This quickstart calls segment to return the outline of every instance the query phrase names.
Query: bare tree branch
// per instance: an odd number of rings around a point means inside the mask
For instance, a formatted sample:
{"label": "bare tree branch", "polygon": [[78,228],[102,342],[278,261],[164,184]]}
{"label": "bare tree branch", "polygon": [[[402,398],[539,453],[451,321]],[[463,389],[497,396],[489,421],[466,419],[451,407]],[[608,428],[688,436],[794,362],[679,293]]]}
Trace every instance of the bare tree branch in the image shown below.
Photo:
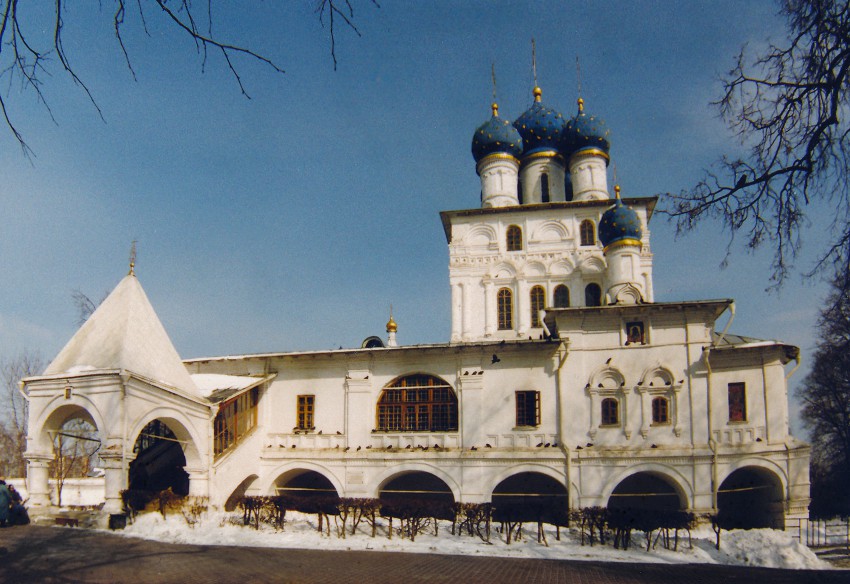
{"label": "bare tree branch", "polygon": [[850,274],[845,272],[833,280],[831,293],[821,313],[818,326],[819,340],[813,359],[812,369],[798,393],[803,404],[802,417],[811,434],[812,450],[813,509],[819,514],[846,513],[850,510],[850,498],[847,494],[846,483],[850,476]]}
{"label": "bare tree branch", "polygon": [[26,445],[28,415],[27,402],[19,390],[19,381],[25,377],[41,374],[46,365],[38,353],[31,351],[23,351],[19,355],[0,361],[0,475],[21,477],[25,475],[26,464],[23,455]]}
{"label": "bare tree branch", "polygon": [[724,94],[715,105],[743,145],[750,147],[747,157],[724,158],[693,187],[678,194],[666,194],[670,202],[663,211],[675,220],[679,234],[688,231],[705,218],[720,219],[733,236],[746,232],[746,246],[753,250],[770,241],[774,251],[773,284],[781,287],[801,247],[801,230],[806,226],[809,207],[815,203],[836,206],[831,227],[834,241],[821,251],[809,275],[827,268],[846,269],[850,264],[850,199],[847,194],[850,177],[850,150],[848,117],[850,101],[850,3],[846,0],[784,0],[781,7],[790,27],[787,47],[770,46],[763,55],[750,61],[743,49],[724,82]]}
{"label": "bare tree branch", "polygon": [[[340,2],[333,0],[318,0],[315,12],[318,13],[320,22],[324,28],[324,20],[326,13],[329,21],[328,29],[330,34],[331,54],[335,71],[337,70],[336,43],[336,28],[335,17],[337,16],[343,20],[344,24],[354,32],[358,37],[362,36],[360,32],[354,23],[354,11],[353,6],[350,0],[342,0],[343,9],[340,8]],[[380,7],[376,0],[371,0],[374,6]]]}
{"label": "bare tree branch", "polygon": [[[42,88],[42,80],[51,74],[48,66],[51,61],[58,61],[61,72],[83,91],[103,121],[104,114],[89,87],[73,67],[64,43],[66,8],[64,0],[55,0],[47,22],[29,23],[31,31],[49,31],[50,40],[39,43],[30,41],[24,31],[24,17],[18,11],[18,0],[0,0],[0,78],[7,76],[10,90],[14,82],[20,80],[23,90],[34,90],[38,102],[44,105],[52,120],[56,121]],[[241,94],[250,99],[239,69],[238,56],[269,66],[275,73],[284,73],[283,69],[268,57],[247,47],[224,41],[219,35],[213,33],[212,1],[206,0],[206,10],[196,8],[191,0],[135,0],[135,8],[130,15],[138,14],[138,20],[144,33],[149,36],[148,19],[151,12],[162,16],[179,35],[188,35],[201,57],[201,72],[205,71],[209,55],[220,53],[227,69],[235,81]],[[330,14],[331,55],[336,69],[337,65],[336,45],[337,17],[360,37],[360,33],[354,23],[354,0],[321,0],[316,10],[324,27],[323,15]],[[111,20],[118,47],[133,79],[138,80],[123,33],[128,23],[127,0],[102,0],[101,5],[112,2]],[[5,123],[19,144],[25,156],[31,159],[33,153],[17,126],[9,109],[8,94],[0,94],[0,109]],[[378,6],[375,0],[371,3]]]}

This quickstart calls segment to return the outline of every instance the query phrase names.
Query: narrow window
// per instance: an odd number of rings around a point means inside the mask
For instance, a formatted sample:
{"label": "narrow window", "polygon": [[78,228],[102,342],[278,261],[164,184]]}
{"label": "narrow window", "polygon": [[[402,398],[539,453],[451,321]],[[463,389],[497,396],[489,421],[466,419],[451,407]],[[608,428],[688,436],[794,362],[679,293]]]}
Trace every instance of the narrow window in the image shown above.
{"label": "narrow window", "polygon": [[570,295],[568,287],[562,284],[556,287],[554,291],[554,307],[559,308],[564,308],[570,306]]}
{"label": "narrow window", "polygon": [[532,328],[538,328],[541,326],[540,317],[540,311],[544,310],[545,300],[545,292],[543,286],[534,286],[530,292],[531,325]]}
{"label": "narrow window", "polygon": [[546,203],[550,202],[550,192],[549,177],[548,173],[542,173],[541,178],[541,199],[542,203]]}
{"label": "narrow window", "polygon": [[645,344],[645,331],[643,322],[628,322],[626,325],[626,337],[627,335],[626,345],[635,344]]}
{"label": "narrow window", "polygon": [[594,283],[586,285],[585,292],[585,306],[601,306],[601,289],[599,285]]}
{"label": "narrow window", "polygon": [[652,420],[653,424],[665,424],[669,422],[669,403],[666,397],[657,397],[652,400]]}
{"label": "narrow window", "polygon": [[591,246],[596,244],[595,236],[595,228],[592,221],[586,219],[581,222],[580,227],[580,236],[581,246]]}
{"label": "narrow window", "polygon": [[522,250],[522,231],[520,227],[515,225],[508,226],[506,238],[507,251],[518,251]]}
{"label": "narrow window", "polygon": [[540,393],[537,391],[516,391],[516,426],[539,426],[540,422]]}
{"label": "narrow window", "polygon": [[619,423],[618,400],[614,398],[606,398],[602,400],[601,408],[602,406],[602,425],[616,425]]}
{"label": "narrow window", "polygon": [[302,430],[312,430],[314,427],[314,395],[299,395],[297,398],[297,429]]}
{"label": "narrow window", "polygon": [[746,421],[747,417],[746,412],[746,400],[745,383],[732,383],[728,384],[728,395],[729,417],[729,422],[741,422]]}
{"label": "narrow window", "polygon": [[498,319],[498,330],[509,330],[513,329],[513,321],[512,314],[513,310],[512,301],[512,291],[507,288],[503,288],[498,291],[497,297]]}

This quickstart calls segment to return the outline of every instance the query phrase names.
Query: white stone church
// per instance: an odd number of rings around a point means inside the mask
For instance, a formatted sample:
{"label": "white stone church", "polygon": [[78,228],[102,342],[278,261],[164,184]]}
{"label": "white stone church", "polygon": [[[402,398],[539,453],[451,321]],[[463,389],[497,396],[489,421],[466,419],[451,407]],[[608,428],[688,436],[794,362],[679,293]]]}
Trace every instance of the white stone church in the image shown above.
{"label": "white stone church", "polygon": [[571,119],[544,105],[540,88],[534,88],[534,104],[513,123],[500,117],[495,103],[491,118],[473,133],[472,151],[481,183],[481,208],[440,213],[448,245],[451,324],[449,343],[404,346],[397,343],[394,318],[387,323],[388,338],[368,337],[359,348],[180,359],[132,269],[42,374],[23,380],[30,406],[27,485],[32,505],[50,505],[48,482],[54,437],[68,420],[80,417],[96,428],[100,442],[97,454],[105,470],[103,499],[107,513],[121,512],[120,491],[129,488],[161,489],[209,497],[212,503],[230,509],[242,495],[317,494],[373,498],[425,496],[448,501],[505,503],[535,497],[566,507],[637,506],[705,512],[724,510],[740,514],[742,525],[782,527],[787,519],[808,516],[810,447],[790,435],[786,380],[800,361],[797,347],[728,333],[735,306],[730,299],[676,302],[654,302],[649,224],[657,198],[624,198],[608,185],[609,143],[604,124],[579,106]]}

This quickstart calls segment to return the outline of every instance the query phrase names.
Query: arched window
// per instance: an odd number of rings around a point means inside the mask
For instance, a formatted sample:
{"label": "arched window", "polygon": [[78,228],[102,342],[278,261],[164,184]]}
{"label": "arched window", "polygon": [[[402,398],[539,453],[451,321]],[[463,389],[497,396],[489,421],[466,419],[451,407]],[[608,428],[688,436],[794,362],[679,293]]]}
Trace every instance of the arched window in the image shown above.
{"label": "arched window", "polygon": [[550,202],[550,194],[549,175],[546,173],[541,173],[541,199],[542,203],[546,203]]}
{"label": "arched window", "polygon": [[599,285],[594,283],[586,285],[585,292],[585,306],[601,306],[601,289]]}
{"label": "arched window", "polygon": [[590,220],[586,219],[581,222],[580,227],[580,246],[590,246],[595,245],[596,241],[595,236],[595,230],[594,223]]}
{"label": "arched window", "polygon": [[385,387],[379,399],[377,409],[377,430],[383,432],[399,432],[422,431],[439,432],[458,431],[458,410],[457,397],[449,384],[436,376],[424,374],[415,374],[402,377]]}
{"label": "arched window", "polygon": [[614,398],[604,398],[601,403],[601,421],[602,425],[615,425],[619,424],[618,400]]}
{"label": "arched window", "polygon": [[652,420],[654,424],[665,424],[669,422],[669,404],[667,398],[663,397],[655,397],[652,401]]}
{"label": "arched window", "polygon": [[559,308],[564,308],[570,306],[570,295],[569,288],[565,285],[561,284],[556,287],[554,291],[554,307]]}
{"label": "arched window", "polygon": [[512,315],[513,311],[512,300],[512,291],[507,288],[503,288],[498,291],[497,296],[498,322],[498,330],[509,330],[513,329],[513,319]]}
{"label": "arched window", "polygon": [[531,325],[532,328],[538,328],[542,325],[538,314],[545,308],[545,292],[543,286],[533,286],[530,292]]}
{"label": "arched window", "polygon": [[515,225],[510,225],[507,230],[506,241],[507,251],[517,251],[522,250],[522,231],[520,227]]}

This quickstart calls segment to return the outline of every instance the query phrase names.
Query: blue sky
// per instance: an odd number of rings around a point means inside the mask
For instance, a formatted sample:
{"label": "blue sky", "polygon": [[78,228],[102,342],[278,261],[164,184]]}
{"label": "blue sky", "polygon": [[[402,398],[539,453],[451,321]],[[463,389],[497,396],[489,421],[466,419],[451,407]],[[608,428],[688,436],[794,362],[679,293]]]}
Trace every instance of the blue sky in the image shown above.
{"label": "blue sky", "polygon": [[[624,196],[648,196],[689,187],[720,154],[741,148],[708,104],[720,93],[719,79],[745,43],[755,52],[768,40],[783,42],[784,25],[773,2],[590,2],[381,1],[380,8],[357,0],[355,18],[363,37],[341,29],[337,35],[338,71],[333,71],[328,37],[308,2],[215,3],[214,29],[220,37],[268,55],[286,71],[284,75],[246,59],[236,61],[251,99],[243,98],[219,55],[210,53],[204,69],[192,43],[173,32],[163,18],[148,14],[148,36],[128,12],[125,41],[139,81],[128,72],[111,29],[111,15],[93,3],[72,3],[65,18],[67,55],[103,110],[104,124],[82,92],[56,70],[43,87],[58,123],[17,84],[2,86],[13,118],[37,155],[29,163],[8,131],[0,130],[0,356],[35,348],[50,360],[74,333],[76,316],[70,294],[75,288],[99,299],[125,275],[131,240],[138,240],[137,274],[182,357],[357,346],[370,334],[382,335],[392,302],[401,344],[447,341],[450,327],[447,249],[438,212],[478,206],[479,184],[469,149],[473,130],[489,117],[491,63],[495,63],[501,115],[515,119],[532,103],[531,37],[536,38],[538,79],[544,102],[570,116],[576,111],[576,54],[580,57],[586,110],[605,119],[612,133],[612,158]],[[662,215],[651,222],[657,301],[734,297],[739,310],[731,332],[798,344],[810,358],[814,323],[825,286],[794,275],[780,293],[768,294],[771,250],[750,254],[736,244],[728,268],[720,269],[729,236],[718,223],[706,223],[680,239]],[[48,2],[28,5],[35,36]],[[803,238],[812,245],[824,234],[811,228]]]}

